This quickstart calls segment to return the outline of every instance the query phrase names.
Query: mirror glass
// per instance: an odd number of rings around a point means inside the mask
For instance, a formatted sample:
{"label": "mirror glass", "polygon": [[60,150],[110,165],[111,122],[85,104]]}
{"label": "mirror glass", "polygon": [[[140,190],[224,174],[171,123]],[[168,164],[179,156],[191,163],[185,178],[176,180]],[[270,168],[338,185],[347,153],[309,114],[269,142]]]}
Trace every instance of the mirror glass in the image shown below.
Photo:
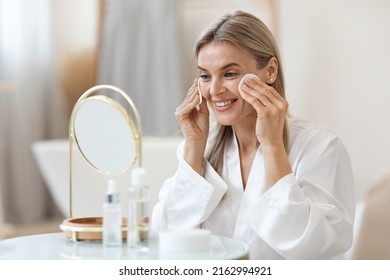
{"label": "mirror glass", "polygon": [[85,159],[95,168],[104,174],[113,175],[117,175],[122,173],[129,169],[133,164],[136,158],[136,148],[137,134],[133,123],[127,112],[119,103],[112,99],[105,96],[100,95],[86,98],[80,102],[75,110],[73,120],[73,131],[75,142]]}

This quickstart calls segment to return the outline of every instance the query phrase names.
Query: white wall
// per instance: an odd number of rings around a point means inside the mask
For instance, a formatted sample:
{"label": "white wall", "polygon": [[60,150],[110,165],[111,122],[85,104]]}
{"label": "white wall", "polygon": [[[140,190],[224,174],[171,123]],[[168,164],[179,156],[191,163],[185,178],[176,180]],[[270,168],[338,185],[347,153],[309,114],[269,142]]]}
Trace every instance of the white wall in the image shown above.
{"label": "white wall", "polygon": [[350,153],[354,169],[357,187],[356,197],[360,198],[363,188],[385,170],[390,168],[390,136],[389,121],[390,87],[389,83],[390,65],[390,1],[382,0],[367,1],[363,0],[320,1],[302,0],[280,0],[280,45],[286,77],[287,97],[290,103],[291,112],[324,126],[335,132],[340,136]]}

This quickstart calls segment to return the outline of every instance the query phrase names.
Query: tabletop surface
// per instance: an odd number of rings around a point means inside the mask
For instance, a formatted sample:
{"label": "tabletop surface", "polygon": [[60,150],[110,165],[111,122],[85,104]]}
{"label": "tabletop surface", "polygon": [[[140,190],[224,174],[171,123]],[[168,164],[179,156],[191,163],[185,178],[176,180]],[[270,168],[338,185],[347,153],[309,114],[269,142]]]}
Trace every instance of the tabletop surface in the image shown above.
{"label": "tabletop surface", "polygon": [[148,248],[130,249],[125,242],[119,247],[104,247],[101,242],[97,242],[81,241],[75,242],[67,238],[61,233],[50,233],[46,234],[42,234],[19,237],[7,239],[0,241],[0,259],[15,260],[30,260],[34,259],[39,260],[84,259],[136,259],[140,260],[163,259],[213,259],[217,260],[230,259],[248,259],[248,247],[244,242],[230,238],[215,235],[211,235],[210,242],[210,250],[205,252],[187,253],[182,253],[162,252],[158,250],[158,238],[152,237]]}

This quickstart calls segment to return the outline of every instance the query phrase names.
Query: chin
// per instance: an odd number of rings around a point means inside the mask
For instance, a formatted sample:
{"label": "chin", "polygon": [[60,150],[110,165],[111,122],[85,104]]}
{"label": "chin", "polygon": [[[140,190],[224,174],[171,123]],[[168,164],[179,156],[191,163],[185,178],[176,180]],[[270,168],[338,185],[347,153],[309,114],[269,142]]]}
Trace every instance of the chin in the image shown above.
{"label": "chin", "polygon": [[222,118],[216,117],[217,123],[222,126],[229,126],[233,125],[234,121],[229,118],[230,119],[224,118]]}

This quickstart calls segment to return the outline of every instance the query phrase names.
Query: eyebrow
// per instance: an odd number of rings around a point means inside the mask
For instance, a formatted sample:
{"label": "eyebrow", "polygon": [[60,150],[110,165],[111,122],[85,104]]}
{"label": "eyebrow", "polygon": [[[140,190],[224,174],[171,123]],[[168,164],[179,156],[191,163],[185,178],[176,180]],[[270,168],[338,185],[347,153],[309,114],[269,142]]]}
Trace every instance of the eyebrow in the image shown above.
{"label": "eyebrow", "polygon": [[[220,70],[224,70],[230,67],[235,66],[241,66],[237,63],[233,62],[231,63],[229,63],[220,68]],[[198,69],[199,69],[203,71],[207,71],[207,70],[203,68],[198,65]]]}

